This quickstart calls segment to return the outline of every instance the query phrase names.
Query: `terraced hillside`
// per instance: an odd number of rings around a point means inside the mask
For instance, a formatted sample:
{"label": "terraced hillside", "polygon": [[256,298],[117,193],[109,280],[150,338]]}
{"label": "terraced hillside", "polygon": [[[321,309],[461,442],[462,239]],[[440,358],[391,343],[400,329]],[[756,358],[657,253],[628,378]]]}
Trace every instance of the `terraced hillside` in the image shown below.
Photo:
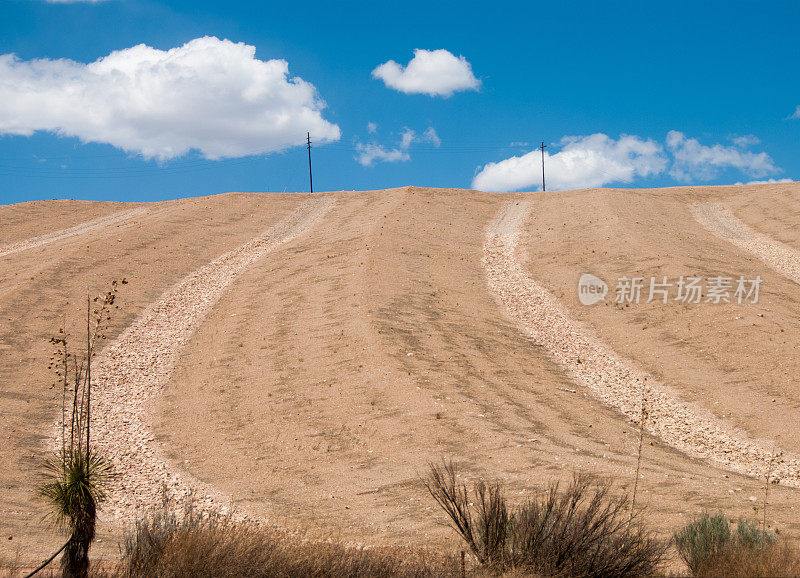
{"label": "terraced hillside", "polygon": [[[633,483],[642,399],[646,399],[648,417],[639,492],[663,532],[670,532],[703,508],[750,516],[760,505],[765,473],[772,476],[768,522],[797,536],[800,432],[797,346],[800,342],[800,184],[759,186],[493,194],[462,190],[417,188],[315,194],[233,194],[142,205],[50,201],[0,207],[0,489],[3,557],[37,560],[58,546],[58,537],[43,527],[31,480],[55,430],[62,400],[47,369],[49,338],[64,322],[77,333],[86,292],[104,291],[112,278],[128,277],[107,346],[97,361],[97,436],[120,474],[101,513],[101,554],[113,558],[122,527],[157,499],[163,483],[175,497],[193,491],[209,509],[234,508],[238,515],[368,543],[411,543],[458,547],[418,480],[428,462],[448,455],[461,462],[466,474],[503,478],[512,496],[523,499],[547,482],[583,469],[614,478],[622,488]],[[685,302],[675,299],[680,277],[761,278],[758,303]],[[577,279],[588,272],[608,282],[606,300],[588,307],[578,302]],[[645,278],[640,302],[614,303],[618,278]],[[666,303],[657,295],[648,304],[650,277],[672,283]]]}

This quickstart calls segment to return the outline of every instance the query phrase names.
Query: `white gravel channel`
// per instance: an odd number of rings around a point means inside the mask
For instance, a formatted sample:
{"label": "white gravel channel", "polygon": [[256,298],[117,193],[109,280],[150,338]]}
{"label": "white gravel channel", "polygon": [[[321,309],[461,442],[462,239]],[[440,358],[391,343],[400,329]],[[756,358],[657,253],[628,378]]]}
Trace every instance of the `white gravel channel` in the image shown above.
{"label": "white gravel channel", "polygon": [[[162,487],[174,503],[180,504],[189,493],[193,494],[195,508],[201,511],[230,512],[231,500],[214,488],[198,480],[185,471],[169,463],[162,448],[154,439],[151,419],[153,404],[168,381],[182,350],[229,285],[249,266],[283,244],[293,239],[314,225],[336,203],[332,197],[320,197],[309,200],[268,231],[200,268],[169,289],[112,343],[105,347],[93,364],[92,439],[97,449],[111,461],[116,474],[110,486],[108,498],[102,505],[102,514],[122,523],[130,523],[145,510],[162,503]],[[60,422],[54,425],[53,446],[57,444],[61,429]],[[247,517],[245,513],[235,512],[238,517]]]}
{"label": "white gravel channel", "polygon": [[729,208],[720,203],[696,203],[692,208],[695,219],[707,229],[721,238],[754,255],[771,268],[780,274],[796,283],[800,283],[800,252],[764,234],[754,231],[735,216]]}
{"label": "white gravel channel", "polygon": [[70,228],[57,231],[17,242],[0,248],[0,257],[2,257],[22,251],[34,248],[67,238],[88,233],[143,214],[147,212],[147,207],[140,207],[138,208],[122,211],[83,223]]}
{"label": "white gravel channel", "polygon": [[[681,400],[677,393],[636,367],[634,363],[618,355],[600,340],[593,330],[573,318],[557,298],[534,280],[518,262],[516,254],[518,241],[522,226],[531,207],[531,202],[511,201],[504,205],[495,220],[487,226],[483,261],[489,285],[505,313],[532,341],[546,350],[554,361],[563,368],[575,383],[588,389],[595,397],[637,423],[640,419],[642,398],[644,394],[649,415],[646,424],[647,430],[667,444],[687,454],[731,471],[763,478],[770,470],[772,481],[800,488],[800,460],[798,456],[775,449],[771,441],[753,439],[725,424],[706,409]],[[771,470],[769,464],[775,452]]]}

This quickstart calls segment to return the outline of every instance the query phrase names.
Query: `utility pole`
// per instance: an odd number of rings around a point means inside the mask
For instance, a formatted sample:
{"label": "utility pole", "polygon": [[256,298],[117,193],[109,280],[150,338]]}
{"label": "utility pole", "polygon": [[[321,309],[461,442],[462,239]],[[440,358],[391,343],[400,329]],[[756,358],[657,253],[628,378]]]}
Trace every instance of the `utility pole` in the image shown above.
{"label": "utility pole", "polygon": [[310,131],[307,135],[308,160],[309,166],[310,191],[313,194],[313,178],[312,173],[311,154],[311,150]]}
{"label": "utility pole", "polygon": [[542,141],[540,148],[542,152],[542,188],[543,192],[546,191],[545,184],[545,159],[544,150],[546,147],[545,143]]}

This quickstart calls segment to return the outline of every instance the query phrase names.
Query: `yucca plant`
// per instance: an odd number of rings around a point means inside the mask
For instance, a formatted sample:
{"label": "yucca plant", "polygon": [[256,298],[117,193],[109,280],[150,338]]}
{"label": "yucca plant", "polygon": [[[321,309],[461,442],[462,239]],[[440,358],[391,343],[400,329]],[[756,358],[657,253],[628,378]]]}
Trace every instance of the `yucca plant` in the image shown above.
{"label": "yucca plant", "polygon": [[89,567],[88,550],[95,537],[96,513],[97,505],[104,497],[103,485],[108,479],[111,472],[108,462],[94,451],[87,452],[84,448],[73,447],[67,449],[66,453],[56,455],[46,461],[44,466],[43,481],[37,492],[51,505],[51,517],[55,525],[67,529],[71,534],[64,550],[61,564],[63,576],[76,577],[87,576]]}
{"label": "yucca plant", "polygon": [[[86,348],[77,355],[70,350],[65,330],[61,329],[58,336],[49,340],[57,347],[49,367],[55,370],[62,387],[62,418],[61,447],[44,463],[38,493],[50,506],[49,519],[53,524],[69,532],[69,539],[62,549],[61,570],[64,577],[86,577],[89,570],[89,549],[95,537],[97,505],[105,498],[104,487],[112,474],[109,462],[91,446],[91,365],[97,344],[104,338],[105,325],[111,318],[111,309],[115,308],[116,294],[120,283],[113,281],[111,290],[104,295],[87,300]],[[120,284],[128,283],[124,278]]]}

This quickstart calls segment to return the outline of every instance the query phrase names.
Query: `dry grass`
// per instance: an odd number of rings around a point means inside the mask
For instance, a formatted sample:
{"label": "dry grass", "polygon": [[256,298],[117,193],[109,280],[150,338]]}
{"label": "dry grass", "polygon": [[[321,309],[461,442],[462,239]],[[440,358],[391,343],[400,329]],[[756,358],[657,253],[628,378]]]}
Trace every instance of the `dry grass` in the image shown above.
{"label": "dry grass", "polygon": [[[626,507],[627,497],[608,495],[608,486],[578,475],[562,492],[556,484],[538,498],[516,508],[508,509],[499,486],[478,482],[473,493],[457,481],[456,469],[450,464],[437,468],[439,482],[428,481],[432,493],[441,488],[440,498],[450,505],[451,521],[462,526],[466,541],[483,565],[467,570],[468,576],[658,576],[666,545],[654,539],[637,520],[631,525]],[[179,510],[165,500],[163,507],[142,520],[128,533],[119,564],[93,564],[89,575],[96,578],[185,577],[258,577],[262,576],[305,577],[407,576],[412,577],[461,576],[459,558],[419,548],[353,548],[334,542],[321,542],[225,517],[200,514],[193,509],[191,499]],[[800,576],[800,552],[794,545],[769,533],[766,538],[756,524],[741,520],[733,527],[722,515],[703,515],[676,535],[676,544],[690,567],[691,575],[699,578]],[[0,578],[19,577],[31,569],[7,559],[0,561]],[[54,567],[48,567],[39,576],[60,576]]]}
{"label": "dry grass", "polygon": [[800,553],[795,546],[783,540],[777,540],[761,547],[751,547],[740,545],[726,548],[708,565],[700,572],[694,575],[703,578],[739,578],[784,577],[788,578],[800,576]]}
{"label": "dry grass", "polygon": [[179,513],[170,512],[169,504],[138,523],[125,542],[122,560],[116,574],[121,578],[134,578],[155,576],[175,578],[201,576],[210,577],[251,577],[264,576],[305,577],[406,576],[411,577],[458,576],[459,565],[456,559],[420,549],[404,548],[367,548],[349,547],[333,542],[310,541],[246,522],[236,522],[228,517],[201,515],[194,512],[190,503]]}
{"label": "dry grass", "polygon": [[526,571],[541,576],[636,576],[656,574],[668,547],[641,524],[637,513],[630,515],[628,496],[612,496],[610,486],[583,475],[577,475],[562,492],[558,484],[552,484],[543,495],[511,510],[507,506],[499,484],[489,485],[482,481],[477,482],[471,495],[466,485],[458,480],[455,465],[446,462],[441,466],[432,465],[426,485],[431,495],[446,512],[458,534],[462,537],[483,566],[498,571]]}
{"label": "dry grass", "polygon": [[679,552],[694,577],[791,577],[800,576],[800,554],[795,546],[784,540],[778,540],[774,534],[759,529],[755,523],[740,519],[733,530],[725,515],[719,514],[715,515],[703,514],[675,535],[675,542]]}

